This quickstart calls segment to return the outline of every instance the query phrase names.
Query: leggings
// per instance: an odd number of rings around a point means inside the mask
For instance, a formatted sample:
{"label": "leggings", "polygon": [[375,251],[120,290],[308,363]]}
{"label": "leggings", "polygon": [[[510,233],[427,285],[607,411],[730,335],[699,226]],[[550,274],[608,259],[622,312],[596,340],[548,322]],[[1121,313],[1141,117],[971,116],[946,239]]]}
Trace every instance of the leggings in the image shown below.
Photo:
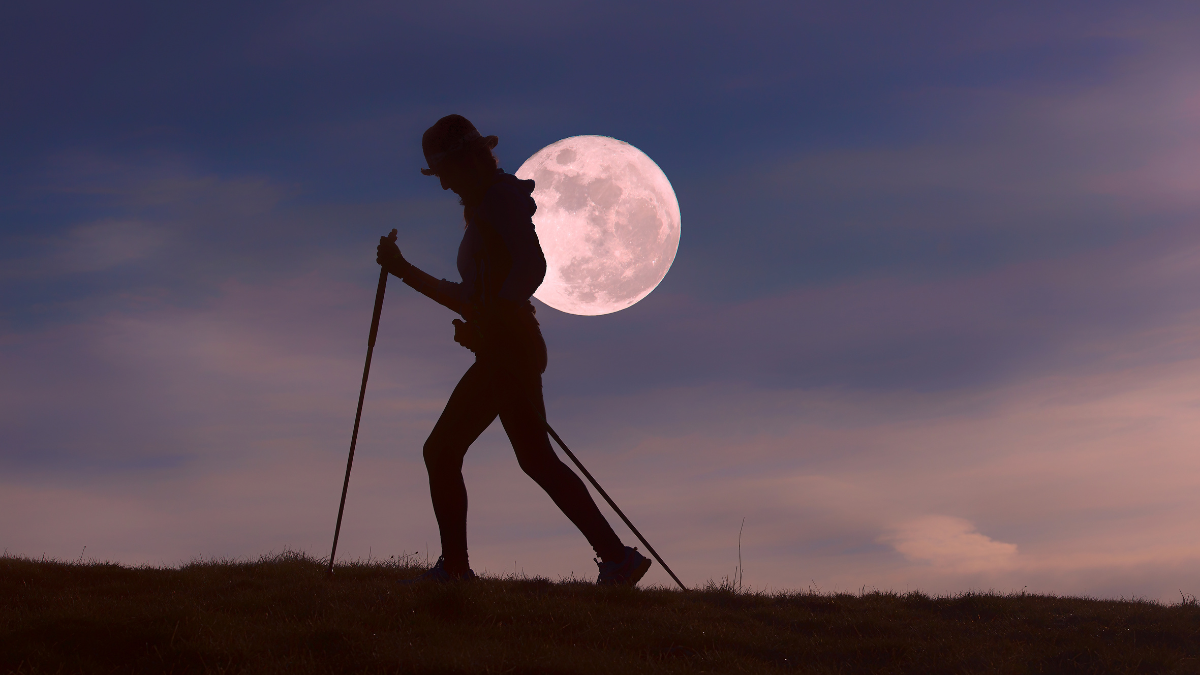
{"label": "leggings", "polygon": [[463,459],[469,447],[498,416],[513,447],[520,466],[551,498],[558,507],[579,529],[604,562],[619,562],[624,554],[624,546],[600,512],[582,480],[558,458],[551,445],[539,414],[545,414],[540,374],[528,368],[520,372],[504,372],[477,360],[461,378],[424,446],[424,460],[428,471],[431,496],[440,531],[444,563],[448,570],[461,571],[468,567],[466,531],[467,494],[462,474]]}

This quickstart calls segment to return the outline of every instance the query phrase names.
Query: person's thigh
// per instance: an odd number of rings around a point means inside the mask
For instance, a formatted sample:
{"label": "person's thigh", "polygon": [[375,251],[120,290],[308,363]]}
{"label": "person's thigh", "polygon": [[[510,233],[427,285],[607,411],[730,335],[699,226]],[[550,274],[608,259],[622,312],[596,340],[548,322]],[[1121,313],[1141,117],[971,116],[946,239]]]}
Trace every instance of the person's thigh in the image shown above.
{"label": "person's thigh", "polygon": [[499,416],[521,466],[530,476],[535,476],[550,465],[559,461],[552,448],[543,422],[544,410],[540,376],[535,373],[524,373],[506,377],[499,383],[498,406]]}
{"label": "person's thigh", "polygon": [[495,392],[486,369],[477,363],[470,367],[457,384],[424,447],[424,455],[427,465],[444,465],[461,467],[463,458],[469,447],[498,416]]}

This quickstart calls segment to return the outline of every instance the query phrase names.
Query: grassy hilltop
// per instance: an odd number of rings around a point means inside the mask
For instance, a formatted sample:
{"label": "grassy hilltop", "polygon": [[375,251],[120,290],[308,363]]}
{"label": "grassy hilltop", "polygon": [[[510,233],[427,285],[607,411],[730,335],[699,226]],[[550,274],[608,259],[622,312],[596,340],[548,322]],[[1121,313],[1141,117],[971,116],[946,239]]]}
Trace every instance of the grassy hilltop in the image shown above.
{"label": "grassy hilltop", "polygon": [[195,563],[178,569],[130,568],[106,564],[73,564],[0,557],[0,672],[31,673],[698,673],[965,673],[1200,673],[1200,609],[1194,601],[1176,605],[1023,595],[968,594],[934,599],[920,594],[738,594],[726,585],[693,592],[599,588],[589,583],[557,583],[536,579],[486,579],[467,585],[404,587],[394,582],[420,571],[401,560],[339,566],[333,580],[326,580],[320,562],[294,554],[248,563]]}

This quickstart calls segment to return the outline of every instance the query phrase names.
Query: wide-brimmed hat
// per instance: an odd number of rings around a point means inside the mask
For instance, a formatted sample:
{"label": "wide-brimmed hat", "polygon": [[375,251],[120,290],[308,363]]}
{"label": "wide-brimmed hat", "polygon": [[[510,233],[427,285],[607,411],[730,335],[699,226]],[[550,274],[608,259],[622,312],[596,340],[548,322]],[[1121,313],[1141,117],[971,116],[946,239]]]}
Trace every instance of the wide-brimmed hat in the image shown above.
{"label": "wide-brimmed hat", "polygon": [[423,175],[435,175],[439,165],[447,159],[460,154],[473,147],[486,147],[489,151],[498,145],[498,137],[493,135],[484,137],[478,132],[473,124],[461,115],[453,114],[441,118],[422,135],[422,149],[429,168],[420,170]]}

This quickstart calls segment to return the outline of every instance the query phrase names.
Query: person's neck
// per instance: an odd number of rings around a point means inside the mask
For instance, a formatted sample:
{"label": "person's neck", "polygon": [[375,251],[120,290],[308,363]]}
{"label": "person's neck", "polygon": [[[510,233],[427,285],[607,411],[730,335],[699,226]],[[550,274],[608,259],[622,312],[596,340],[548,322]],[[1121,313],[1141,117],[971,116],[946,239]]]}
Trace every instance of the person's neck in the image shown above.
{"label": "person's neck", "polygon": [[499,176],[499,171],[489,170],[481,172],[475,176],[470,186],[460,197],[461,204],[468,207],[476,206],[481,202],[487,191]]}

